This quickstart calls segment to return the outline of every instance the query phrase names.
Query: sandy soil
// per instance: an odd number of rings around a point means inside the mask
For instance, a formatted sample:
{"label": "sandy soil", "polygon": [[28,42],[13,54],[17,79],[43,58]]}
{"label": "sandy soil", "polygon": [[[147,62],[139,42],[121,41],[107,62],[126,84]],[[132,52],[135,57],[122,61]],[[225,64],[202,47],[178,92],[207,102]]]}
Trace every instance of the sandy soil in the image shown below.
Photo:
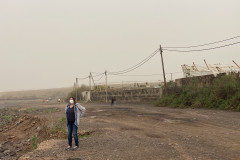
{"label": "sandy soil", "polygon": [[[190,160],[194,159],[201,160],[237,160],[240,156],[240,113],[227,111],[199,109],[185,109],[161,108],[146,104],[123,104],[115,106],[111,108],[110,105],[93,103],[85,104],[81,104],[86,107],[87,111],[84,118],[81,119],[81,123],[79,127],[80,141],[80,148],[75,151],[66,151],[67,144],[66,133],[66,124],[60,121],[65,116],[64,109],[66,104],[43,104],[39,103],[26,106],[13,107],[13,110],[17,110],[19,118],[10,125],[6,124],[0,133],[0,159],[18,159],[22,160],[29,159],[36,160],[40,159],[77,160],[161,160],[169,159],[174,160]],[[37,149],[33,150],[33,135],[39,138]],[[53,128],[56,128],[57,123],[61,129],[53,132]]]}

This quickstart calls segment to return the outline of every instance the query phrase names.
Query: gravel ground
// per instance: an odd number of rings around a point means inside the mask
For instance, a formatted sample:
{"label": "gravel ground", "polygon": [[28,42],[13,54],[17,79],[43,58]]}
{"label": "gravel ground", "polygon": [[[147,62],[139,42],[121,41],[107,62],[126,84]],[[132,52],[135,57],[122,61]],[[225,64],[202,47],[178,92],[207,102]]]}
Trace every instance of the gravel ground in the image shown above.
{"label": "gravel ground", "polygon": [[[121,104],[111,108],[110,105],[92,103],[86,104],[81,104],[86,107],[87,111],[85,115],[81,120],[79,128],[79,132],[84,132],[88,131],[91,135],[80,137],[80,148],[75,151],[66,151],[67,139],[59,138],[49,139],[42,142],[36,150],[32,150],[22,154],[19,160],[30,159],[47,159],[104,160],[163,160],[167,159],[176,160],[237,160],[240,156],[240,143],[239,139],[240,131],[240,113],[227,111],[199,109],[185,109],[161,108],[146,104]],[[37,104],[35,109],[21,108],[22,112],[28,110],[28,114],[33,114],[39,118],[47,122],[56,123],[60,118],[65,116],[64,112],[65,104]],[[54,112],[46,112],[43,110],[48,110],[55,107]]]}

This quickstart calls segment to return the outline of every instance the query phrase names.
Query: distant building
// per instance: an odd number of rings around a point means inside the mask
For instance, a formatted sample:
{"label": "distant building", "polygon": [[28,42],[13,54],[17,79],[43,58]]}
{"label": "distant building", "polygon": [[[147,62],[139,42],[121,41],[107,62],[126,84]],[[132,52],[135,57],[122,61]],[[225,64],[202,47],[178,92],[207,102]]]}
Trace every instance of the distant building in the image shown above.
{"label": "distant building", "polygon": [[197,65],[192,65],[192,66],[184,64],[185,65],[181,65],[183,71],[183,75],[186,79],[186,77],[190,77],[201,76],[214,74],[212,75],[216,76],[218,74],[225,73],[227,73],[226,74],[235,72],[236,73],[240,72],[240,68],[236,66],[229,65],[215,64],[209,64],[205,67]]}
{"label": "distant building", "polygon": [[85,91],[80,94],[82,94],[82,98],[84,98],[81,100],[86,101],[91,101],[91,96],[90,91]]}

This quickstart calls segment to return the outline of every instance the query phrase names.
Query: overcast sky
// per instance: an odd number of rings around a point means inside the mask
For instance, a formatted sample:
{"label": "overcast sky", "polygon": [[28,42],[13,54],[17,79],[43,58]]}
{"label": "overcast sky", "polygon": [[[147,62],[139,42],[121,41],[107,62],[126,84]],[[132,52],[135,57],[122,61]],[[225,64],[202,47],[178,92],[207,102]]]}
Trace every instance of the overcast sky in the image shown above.
{"label": "overcast sky", "polygon": [[[220,40],[240,35],[240,0],[234,0],[134,0],[18,0],[0,0],[0,91],[6,91],[51,88],[68,87],[72,86],[76,77],[85,77],[89,75],[89,72],[119,71],[130,67],[134,65],[156,50],[160,44],[164,47],[169,46],[185,46],[201,44]],[[195,63],[200,65],[204,65],[203,59],[206,59],[208,63],[213,64],[217,63],[228,64],[232,64],[232,59],[240,64],[240,45],[236,45],[229,47],[209,51],[188,53],[164,52],[165,69],[167,73],[176,72],[181,71],[181,65]],[[126,75],[151,74],[162,74],[160,54],[157,55],[140,68]],[[109,76],[109,83],[113,82],[132,81],[152,81],[163,80],[162,76],[142,77],[133,77]],[[226,42],[219,45],[240,41],[240,38],[232,41]],[[181,77],[182,74],[176,74],[172,77]],[[79,82],[88,84],[88,80]]]}

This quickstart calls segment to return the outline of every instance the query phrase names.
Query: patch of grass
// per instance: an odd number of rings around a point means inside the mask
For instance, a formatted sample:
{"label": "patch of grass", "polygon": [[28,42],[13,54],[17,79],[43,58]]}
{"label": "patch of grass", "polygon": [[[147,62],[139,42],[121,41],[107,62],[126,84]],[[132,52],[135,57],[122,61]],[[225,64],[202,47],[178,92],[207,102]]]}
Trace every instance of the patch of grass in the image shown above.
{"label": "patch of grass", "polygon": [[55,134],[60,131],[64,133],[65,134],[67,134],[66,128],[65,130],[64,127],[66,123],[66,119],[67,118],[63,117],[59,120],[59,123],[58,121],[52,129],[51,128],[51,133],[54,134]]}
{"label": "patch of grass", "polygon": [[9,115],[8,116],[4,115],[6,116],[2,116],[3,118],[10,122],[12,122],[13,117]]}
{"label": "patch of grass", "polygon": [[194,82],[190,84],[183,87],[179,93],[176,92],[169,94],[163,96],[154,103],[155,105],[160,106],[180,107],[180,108],[184,107],[205,108],[216,108],[224,110],[227,110],[240,111],[240,77],[235,75],[224,75],[219,77],[218,77],[213,81],[213,85],[211,86],[199,86],[197,82]]}
{"label": "patch of grass", "polygon": [[61,124],[66,123],[66,117],[62,117],[60,120],[60,122]]}
{"label": "patch of grass", "polygon": [[50,112],[51,113],[59,112],[60,111],[56,108],[49,108],[45,111],[48,113]]}
{"label": "patch of grass", "polygon": [[51,134],[56,134],[58,130],[56,128],[52,128],[51,130]]}
{"label": "patch of grass", "polygon": [[34,112],[32,111],[37,111],[39,109],[35,108],[29,108],[25,111]]}
{"label": "patch of grass", "polygon": [[78,138],[86,138],[92,136],[92,134],[88,134],[84,135],[79,135]]}
{"label": "patch of grass", "polygon": [[60,130],[65,134],[67,134],[67,131],[64,129]]}
{"label": "patch of grass", "polygon": [[32,144],[34,150],[37,149],[38,143],[37,144],[36,142]]}
{"label": "patch of grass", "polygon": [[33,135],[31,141],[32,139],[32,146],[34,150],[36,149],[39,144],[40,141],[38,137],[34,135],[34,137]]}

